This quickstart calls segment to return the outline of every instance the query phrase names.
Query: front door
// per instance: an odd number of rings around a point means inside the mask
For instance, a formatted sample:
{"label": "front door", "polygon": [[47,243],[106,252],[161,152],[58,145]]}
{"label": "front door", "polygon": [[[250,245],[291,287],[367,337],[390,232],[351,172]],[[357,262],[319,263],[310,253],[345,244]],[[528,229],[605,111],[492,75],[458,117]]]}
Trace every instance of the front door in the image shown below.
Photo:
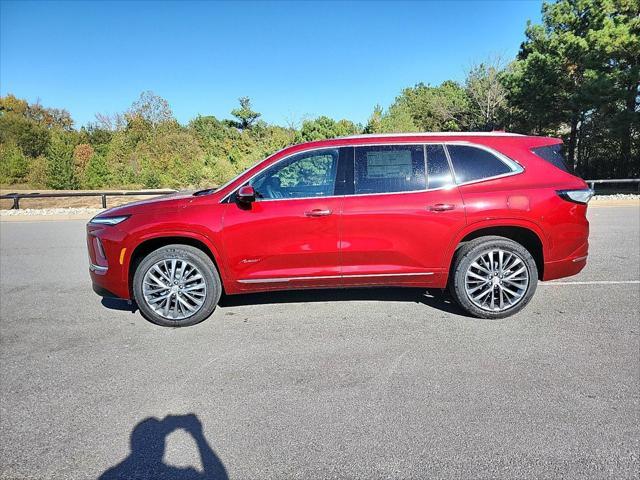
{"label": "front door", "polygon": [[339,282],[340,274],[338,242],[338,225],[343,196],[335,196],[336,178],[338,170],[339,148],[303,152],[284,159],[267,168],[248,182],[256,191],[256,201],[247,206],[241,205],[232,200],[228,205],[224,216],[223,239],[228,265],[236,283],[236,288],[243,290],[261,290],[332,285]]}
{"label": "front door", "polygon": [[345,196],[341,221],[341,260],[344,285],[415,285],[426,286],[439,284],[447,269],[445,254],[454,233],[465,226],[464,205],[458,189],[453,182],[447,158],[442,145],[398,145],[356,147],[354,157],[354,188],[352,194]]}

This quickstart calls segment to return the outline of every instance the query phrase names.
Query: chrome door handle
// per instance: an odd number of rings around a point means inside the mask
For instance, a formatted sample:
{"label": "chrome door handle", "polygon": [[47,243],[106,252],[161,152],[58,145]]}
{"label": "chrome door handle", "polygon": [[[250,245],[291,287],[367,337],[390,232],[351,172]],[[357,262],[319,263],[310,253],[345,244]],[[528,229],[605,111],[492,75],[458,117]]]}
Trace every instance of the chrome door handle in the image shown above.
{"label": "chrome door handle", "polygon": [[442,204],[438,204],[432,205],[427,208],[431,211],[439,212],[453,210],[456,206],[452,204]]}
{"label": "chrome door handle", "polygon": [[305,216],[310,217],[318,217],[327,216],[332,214],[332,211],[328,209],[313,209],[313,210],[305,212]]}

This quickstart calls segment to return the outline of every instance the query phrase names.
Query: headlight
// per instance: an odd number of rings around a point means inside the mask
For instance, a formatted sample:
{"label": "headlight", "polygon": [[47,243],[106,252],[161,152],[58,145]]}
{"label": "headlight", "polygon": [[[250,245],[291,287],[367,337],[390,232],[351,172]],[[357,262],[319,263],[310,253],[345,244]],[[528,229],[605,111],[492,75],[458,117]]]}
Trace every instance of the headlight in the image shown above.
{"label": "headlight", "polygon": [[102,217],[95,217],[90,220],[90,224],[107,225],[115,225],[120,223],[129,218],[129,215],[123,215],[125,216]]}
{"label": "headlight", "polygon": [[587,204],[594,194],[595,193],[592,189],[588,188],[589,189],[569,190],[563,190],[557,191],[558,195],[565,200],[570,201],[576,203]]}

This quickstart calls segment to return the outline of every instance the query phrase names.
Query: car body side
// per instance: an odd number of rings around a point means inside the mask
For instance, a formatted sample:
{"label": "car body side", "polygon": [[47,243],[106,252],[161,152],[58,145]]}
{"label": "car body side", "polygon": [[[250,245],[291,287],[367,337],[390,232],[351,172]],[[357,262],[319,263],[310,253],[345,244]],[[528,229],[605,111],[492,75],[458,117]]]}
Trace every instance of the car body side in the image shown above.
{"label": "car body side", "polygon": [[[225,293],[234,294],[255,291],[359,285],[396,285],[444,288],[447,284],[450,267],[456,251],[464,242],[481,235],[501,234],[523,238],[537,260],[541,279],[548,280],[573,275],[586,266],[589,227],[586,218],[586,205],[567,202],[557,195],[556,190],[587,188],[584,181],[545,162],[530,151],[532,147],[561,141],[542,137],[506,136],[398,136],[388,136],[327,140],[291,146],[269,157],[215,192],[203,196],[175,195],[156,200],[138,202],[109,210],[101,215],[131,215],[123,225],[108,226],[87,224],[92,281],[97,292],[126,299],[132,298],[131,284],[136,265],[145,254],[160,246],[172,243],[186,243],[202,249],[211,257],[220,275]],[[238,262],[230,262],[224,222],[230,210],[240,208],[236,203],[227,201],[229,195],[260,171],[292,154],[319,148],[355,147],[362,145],[423,144],[448,144],[453,142],[488,148],[517,162],[524,171],[512,175],[460,184],[450,189],[460,196],[463,208],[456,213],[462,217],[452,224],[448,239],[437,244],[416,245],[417,249],[436,249],[440,253],[429,267],[430,275],[412,275],[412,269],[400,274],[365,276],[352,281],[340,271],[302,281],[243,283],[244,274]],[[426,212],[427,203],[433,203],[427,196],[437,197],[437,189],[411,193],[401,192],[386,194],[398,201],[414,201],[420,206],[421,195],[425,196],[424,211],[417,212],[410,221],[418,221],[426,215],[432,215],[437,222],[451,213]],[[342,232],[342,196],[332,200],[339,215],[335,215],[338,231]],[[349,228],[353,231],[371,230],[371,222],[356,220]],[[271,226],[281,237],[287,235],[287,221],[275,222]],[[337,256],[343,247],[343,239],[339,237],[335,247]],[[95,244],[95,238],[99,238],[105,259]],[[265,242],[260,238],[244,238],[245,242]],[[296,202],[294,198],[282,202]]]}

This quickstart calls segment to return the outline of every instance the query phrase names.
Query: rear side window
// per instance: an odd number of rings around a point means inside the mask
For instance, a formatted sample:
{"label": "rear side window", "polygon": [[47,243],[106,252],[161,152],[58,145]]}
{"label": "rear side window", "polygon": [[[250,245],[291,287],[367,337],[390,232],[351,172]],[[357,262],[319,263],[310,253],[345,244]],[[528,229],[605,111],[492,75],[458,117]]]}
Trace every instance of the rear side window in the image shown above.
{"label": "rear side window", "polygon": [[454,184],[449,164],[443,145],[426,145],[425,147],[427,159],[427,169],[428,189],[434,189]]}
{"label": "rear side window", "polygon": [[562,170],[570,173],[571,171],[564,159],[563,148],[563,144],[556,144],[552,145],[544,146],[542,147],[532,148],[531,151],[538,156]]}
{"label": "rear side window", "polygon": [[355,149],[354,169],[355,177],[355,194],[383,193],[422,190],[426,188],[425,164],[424,159],[424,150],[422,145],[392,145],[388,146],[381,146],[359,147]]}
{"label": "rear side window", "polygon": [[512,172],[511,168],[491,153],[483,149],[465,145],[446,145],[450,155],[457,182],[462,183],[496,176]]}

